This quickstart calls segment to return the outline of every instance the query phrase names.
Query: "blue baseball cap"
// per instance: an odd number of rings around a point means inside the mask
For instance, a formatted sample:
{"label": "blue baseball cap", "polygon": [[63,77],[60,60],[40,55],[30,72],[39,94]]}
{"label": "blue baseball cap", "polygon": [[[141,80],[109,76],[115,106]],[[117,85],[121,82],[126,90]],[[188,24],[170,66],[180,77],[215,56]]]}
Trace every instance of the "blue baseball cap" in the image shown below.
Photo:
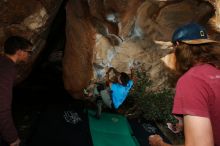
{"label": "blue baseball cap", "polygon": [[183,42],[187,44],[197,44],[212,43],[216,42],[216,41],[209,39],[206,31],[204,27],[196,23],[191,23],[184,25],[176,29],[176,30],[173,34],[172,39],[172,43],[175,43],[179,41],[179,42]]}

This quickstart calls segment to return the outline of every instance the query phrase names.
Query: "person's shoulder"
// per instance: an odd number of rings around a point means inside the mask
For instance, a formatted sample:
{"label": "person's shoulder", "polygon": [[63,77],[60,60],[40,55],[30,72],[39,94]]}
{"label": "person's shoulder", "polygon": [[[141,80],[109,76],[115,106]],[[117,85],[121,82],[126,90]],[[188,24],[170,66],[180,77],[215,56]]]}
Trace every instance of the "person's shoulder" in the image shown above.
{"label": "person's shoulder", "polygon": [[16,71],[15,64],[12,60],[11,60],[8,58],[4,56],[0,56],[0,71],[2,76],[3,74],[6,75],[10,75],[15,73],[16,72],[15,69]]}
{"label": "person's shoulder", "polygon": [[112,82],[111,84],[111,88],[116,88],[120,86],[120,85],[121,84]]}
{"label": "person's shoulder", "polygon": [[199,78],[203,80],[206,80],[204,79],[208,78],[213,75],[220,74],[220,69],[218,69],[214,66],[210,64],[200,64],[202,65],[197,65],[193,67],[187,72],[183,75],[186,77],[190,77]]}
{"label": "person's shoulder", "polygon": [[0,55],[0,63],[3,64],[15,65],[15,64],[12,60],[7,57],[3,55]]}
{"label": "person's shoulder", "polygon": [[182,84],[187,84],[189,81],[194,80],[195,76],[194,75],[194,71],[192,68],[189,70],[180,77],[177,82],[177,85]]}
{"label": "person's shoulder", "polygon": [[202,73],[209,72],[213,70],[217,70],[218,69],[214,66],[210,64],[200,64],[196,65],[190,68],[190,71],[189,69],[188,74],[193,74]]}
{"label": "person's shoulder", "polygon": [[[215,71],[213,70],[217,70],[214,66],[207,64],[199,64],[201,65],[197,65],[192,67],[185,73],[179,78],[177,84],[189,83],[189,82],[197,80],[205,81],[209,76],[210,75]],[[220,74],[220,69],[219,72]]]}

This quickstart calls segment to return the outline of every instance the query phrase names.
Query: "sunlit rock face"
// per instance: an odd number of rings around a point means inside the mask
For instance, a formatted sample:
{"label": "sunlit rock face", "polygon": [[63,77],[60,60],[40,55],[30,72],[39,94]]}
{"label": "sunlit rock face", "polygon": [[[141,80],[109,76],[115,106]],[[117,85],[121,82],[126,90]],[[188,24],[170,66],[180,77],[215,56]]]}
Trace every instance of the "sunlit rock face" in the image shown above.
{"label": "sunlit rock face", "polygon": [[48,33],[49,28],[51,23],[55,16],[63,0],[27,0],[29,1],[23,0],[2,0],[0,3],[0,48],[0,52],[2,52],[3,44],[7,37],[14,35],[19,35],[25,37],[33,43],[33,49],[34,51],[29,60],[27,64],[19,64],[18,67],[19,70],[18,75],[17,82],[21,81],[27,76],[31,69],[31,67],[41,51],[44,47]]}
{"label": "sunlit rock face", "polygon": [[86,87],[88,84],[92,76],[92,70],[93,72],[92,63],[93,49],[95,42],[95,30],[92,25],[90,19],[88,11],[88,8],[85,2],[78,0],[75,1],[68,1],[66,8],[66,14],[67,18],[66,23],[66,35],[67,39],[66,44],[66,48],[64,52],[63,67],[64,84],[66,89],[73,95],[75,95],[76,98],[82,96],[82,88]]}
{"label": "sunlit rock face", "polygon": [[208,21],[215,13],[214,7],[209,2],[200,0],[191,1],[193,0],[169,0],[165,1],[155,0],[98,0],[90,0],[84,1],[76,0],[74,1],[69,1],[67,5],[67,19],[66,32],[67,41],[63,64],[64,68],[64,81],[66,89],[76,98],[80,98],[82,95],[82,89],[89,85],[89,82],[96,82],[105,80],[105,75],[108,68],[113,67],[120,71],[130,73],[130,68],[137,68],[141,66],[146,70],[153,82],[152,90],[159,90],[163,88],[169,87],[169,79],[170,73],[164,62],[173,67],[172,62],[176,62],[172,55],[166,56],[172,47],[170,42],[172,34],[178,26],[191,22],[197,22],[203,25],[209,29]]}

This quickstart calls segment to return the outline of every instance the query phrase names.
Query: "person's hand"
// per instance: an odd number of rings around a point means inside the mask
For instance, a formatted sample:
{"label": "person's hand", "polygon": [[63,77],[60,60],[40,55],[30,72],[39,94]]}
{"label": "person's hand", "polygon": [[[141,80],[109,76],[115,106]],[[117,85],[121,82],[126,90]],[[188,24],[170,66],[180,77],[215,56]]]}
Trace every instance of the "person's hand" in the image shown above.
{"label": "person's hand", "polygon": [[174,133],[180,133],[183,129],[183,124],[179,123],[174,124],[170,123],[167,123],[167,125],[168,129],[169,129]]}
{"label": "person's hand", "polygon": [[148,139],[149,139],[149,144],[152,146],[171,146],[171,145],[164,142],[161,136],[160,136],[156,134],[157,135],[150,135]]}
{"label": "person's hand", "polygon": [[160,146],[158,144],[162,142],[164,140],[160,137],[162,136],[156,135],[150,135],[149,138],[149,144],[152,146]]}
{"label": "person's hand", "polygon": [[21,141],[20,140],[18,137],[15,142],[11,143],[10,146],[19,146]]}
{"label": "person's hand", "polygon": [[168,129],[169,129],[174,133],[181,133],[179,132],[183,131],[183,118],[178,116],[174,116],[178,121],[179,122],[175,124],[169,123],[167,123]]}
{"label": "person's hand", "polygon": [[106,73],[107,74],[109,74],[110,71],[113,70],[113,67],[110,67]]}

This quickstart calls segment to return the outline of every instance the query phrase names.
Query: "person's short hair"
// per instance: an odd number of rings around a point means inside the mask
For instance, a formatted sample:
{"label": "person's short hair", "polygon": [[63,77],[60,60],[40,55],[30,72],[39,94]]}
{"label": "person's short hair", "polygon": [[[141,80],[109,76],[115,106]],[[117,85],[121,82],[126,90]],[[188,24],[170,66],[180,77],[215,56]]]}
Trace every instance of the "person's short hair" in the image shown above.
{"label": "person's short hair", "polygon": [[24,50],[25,52],[25,50],[29,51],[31,50],[28,50],[31,45],[32,47],[32,43],[28,40],[20,36],[11,36],[8,38],[7,39],[4,44],[4,52],[7,54],[13,55],[17,52],[16,51],[20,50]]}
{"label": "person's short hair", "polygon": [[121,72],[120,75],[120,79],[122,83],[123,86],[127,86],[128,83],[130,79],[128,75],[129,74],[127,74],[123,72]]}

